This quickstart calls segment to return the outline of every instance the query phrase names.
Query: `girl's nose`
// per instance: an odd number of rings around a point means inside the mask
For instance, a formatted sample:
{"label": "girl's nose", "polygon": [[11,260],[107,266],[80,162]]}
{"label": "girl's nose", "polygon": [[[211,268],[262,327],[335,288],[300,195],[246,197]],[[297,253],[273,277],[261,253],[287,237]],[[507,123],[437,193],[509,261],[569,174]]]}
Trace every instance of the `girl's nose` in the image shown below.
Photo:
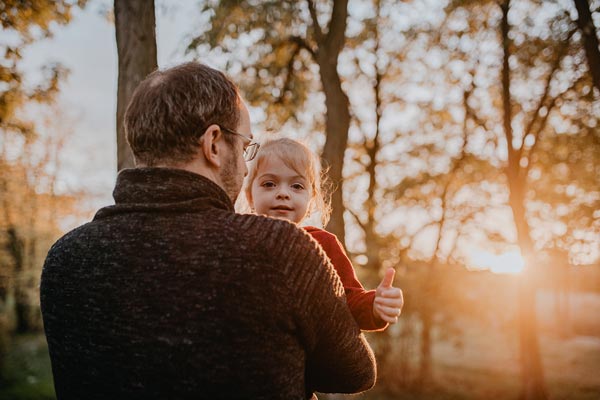
{"label": "girl's nose", "polygon": [[289,195],[287,191],[283,188],[280,188],[277,193],[277,196],[275,196],[279,199],[289,199]]}

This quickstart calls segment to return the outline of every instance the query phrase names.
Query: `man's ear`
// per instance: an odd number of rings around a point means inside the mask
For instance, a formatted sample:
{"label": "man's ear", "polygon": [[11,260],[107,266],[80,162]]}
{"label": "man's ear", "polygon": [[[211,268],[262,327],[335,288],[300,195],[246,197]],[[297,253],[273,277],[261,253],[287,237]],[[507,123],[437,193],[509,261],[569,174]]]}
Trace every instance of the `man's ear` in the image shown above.
{"label": "man's ear", "polygon": [[222,152],[220,146],[223,139],[223,133],[218,125],[214,124],[208,127],[202,136],[201,144],[201,150],[208,164],[213,167],[220,168],[222,160],[221,161]]}

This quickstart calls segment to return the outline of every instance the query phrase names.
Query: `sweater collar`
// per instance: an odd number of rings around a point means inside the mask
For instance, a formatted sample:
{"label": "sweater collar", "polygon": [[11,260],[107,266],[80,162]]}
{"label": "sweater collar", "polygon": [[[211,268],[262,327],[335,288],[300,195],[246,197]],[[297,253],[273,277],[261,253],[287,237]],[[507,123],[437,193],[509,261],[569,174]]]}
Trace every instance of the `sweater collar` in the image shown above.
{"label": "sweater collar", "polygon": [[223,189],[211,180],[201,175],[188,171],[179,169],[150,167],[148,168],[135,168],[122,170],[118,175],[116,184],[113,194],[115,205],[104,208],[97,213],[96,218],[100,218],[112,214],[129,210],[151,209],[156,210],[190,210],[210,208],[217,208],[234,211],[233,203]]}

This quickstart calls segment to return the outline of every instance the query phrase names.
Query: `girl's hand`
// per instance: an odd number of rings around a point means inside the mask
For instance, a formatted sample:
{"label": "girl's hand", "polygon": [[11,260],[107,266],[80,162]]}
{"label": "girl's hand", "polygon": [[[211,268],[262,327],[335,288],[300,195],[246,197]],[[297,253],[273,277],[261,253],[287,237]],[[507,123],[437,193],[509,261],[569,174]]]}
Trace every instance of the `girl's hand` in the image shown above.
{"label": "girl's hand", "polygon": [[376,294],[373,304],[373,315],[391,324],[396,323],[401,312],[404,303],[402,290],[392,286],[395,274],[395,269],[390,267],[386,271],[384,278],[376,290]]}

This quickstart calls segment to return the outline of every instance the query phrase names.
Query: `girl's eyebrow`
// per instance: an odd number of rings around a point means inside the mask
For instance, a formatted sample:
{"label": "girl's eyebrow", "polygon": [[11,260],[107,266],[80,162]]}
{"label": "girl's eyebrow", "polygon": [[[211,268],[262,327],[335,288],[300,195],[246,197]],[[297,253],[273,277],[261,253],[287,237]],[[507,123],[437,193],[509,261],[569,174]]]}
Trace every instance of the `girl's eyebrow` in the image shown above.
{"label": "girl's eyebrow", "polygon": [[[258,179],[268,178],[275,179],[281,178],[281,176],[279,175],[274,174],[270,173],[266,173],[259,176],[258,175]],[[305,181],[307,180],[304,176],[300,175],[295,175],[288,178],[293,180],[297,179],[300,179]]]}
{"label": "girl's eyebrow", "polygon": [[269,173],[265,173],[263,174],[258,176],[258,179],[267,178],[277,178],[278,176],[274,174]]}

